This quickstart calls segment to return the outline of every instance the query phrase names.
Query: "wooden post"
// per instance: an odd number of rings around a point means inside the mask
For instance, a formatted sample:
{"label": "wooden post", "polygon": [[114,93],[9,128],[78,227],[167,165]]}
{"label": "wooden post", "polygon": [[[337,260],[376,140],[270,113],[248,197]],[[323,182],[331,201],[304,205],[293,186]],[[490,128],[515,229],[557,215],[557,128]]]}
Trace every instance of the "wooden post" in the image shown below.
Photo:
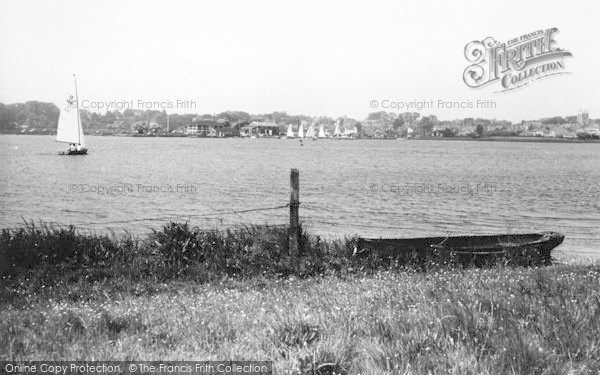
{"label": "wooden post", "polygon": [[295,169],[291,169],[290,180],[291,193],[290,196],[290,217],[289,240],[289,255],[297,258],[299,250],[299,245],[298,243],[300,231],[299,220],[299,170],[294,168]]}

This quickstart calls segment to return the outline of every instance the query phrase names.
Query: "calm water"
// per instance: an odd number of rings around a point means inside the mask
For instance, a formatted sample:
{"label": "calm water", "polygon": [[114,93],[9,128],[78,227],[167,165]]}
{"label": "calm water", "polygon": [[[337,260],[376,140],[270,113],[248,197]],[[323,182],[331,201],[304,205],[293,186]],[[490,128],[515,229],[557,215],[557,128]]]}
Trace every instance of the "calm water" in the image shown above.
{"label": "calm water", "polygon": [[56,153],[66,147],[54,142],[53,137],[1,135],[0,140],[0,158],[2,169],[0,180],[0,226],[9,227],[22,224],[22,218],[77,225],[95,230],[129,230],[140,234],[169,220],[188,220],[192,223],[211,228],[244,223],[287,223],[289,213],[285,208],[268,211],[232,212],[287,204],[289,197],[289,170],[294,167],[300,170],[301,219],[315,232],[328,236],[350,235],[404,237],[414,236],[528,232],[552,230],[566,234],[565,242],[557,250],[558,255],[600,256],[600,144],[582,144],[439,141],[305,141],[303,147],[298,140],[97,137],[88,137],[90,152],[87,156],[60,156]]}

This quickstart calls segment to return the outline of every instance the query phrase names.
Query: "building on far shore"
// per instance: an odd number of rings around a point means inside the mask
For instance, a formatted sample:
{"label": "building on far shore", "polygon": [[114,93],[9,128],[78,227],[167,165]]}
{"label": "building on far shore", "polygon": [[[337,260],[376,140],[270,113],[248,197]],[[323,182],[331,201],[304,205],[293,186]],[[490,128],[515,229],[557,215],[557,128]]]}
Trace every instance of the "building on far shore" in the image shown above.
{"label": "building on far shore", "polygon": [[265,137],[280,136],[280,129],[279,125],[273,122],[269,122],[253,121],[248,125],[240,128],[240,136],[245,137]]}
{"label": "building on far shore", "polygon": [[587,111],[583,110],[579,112],[577,116],[577,123],[582,126],[584,126],[588,125],[589,121],[589,114]]}
{"label": "building on far shore", "polygon": [[459,136],[469,136],[475,133],[476,131],[476,126],[468,124],[464,124],[459,130],[457,134]]}
{"label": "building on far shore", "polygon": [[221,126],[217,121],[204,119],[195,118],[190,125],[187,126],[186,133],[187,135],[198,136],[207,136],[212,135],[216,132],[216,128]]}
{"label": "building on far shore", "polygon": [[239,136],[239,132],[237,128],[231,126],[227,121],[221,120],[201,119],[197,118],[192,121],[192,124],[188,125],[185,131],[185,134],[190,136],[211,137],[224,137]]}

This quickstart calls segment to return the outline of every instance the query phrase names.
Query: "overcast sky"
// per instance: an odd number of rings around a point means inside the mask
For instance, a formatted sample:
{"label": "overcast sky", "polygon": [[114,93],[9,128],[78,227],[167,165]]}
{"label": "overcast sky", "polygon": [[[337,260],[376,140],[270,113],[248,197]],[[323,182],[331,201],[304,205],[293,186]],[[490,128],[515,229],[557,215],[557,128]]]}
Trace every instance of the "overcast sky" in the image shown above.
{"label": "overcast sky", "polygon": [[[228,110],[239,110],[255,113],[286,111],[291,114],[364,117],[373,110],[369,102],[428,100],[461,101],[494,100],[496,109],[423,109],[422,114],[435,114],[442,119],[478,117],[518,120],[560,115],[573,115],[586,108],[594,119],[600,117],[600,33],[598,27],[600,4],[597,0],[565,2],[531,1],[325,1],[104,1],[18,1],[0,2],[0,102],[7,103],[35,100],[62,103],[72,83],[72,74],[77,73],[80,100],[101,101],[193,101],[197,107],[167,109],[174,113],[216,113]],[[490,36],[505,41],[533,31],[552,27],[560,29],[556,39],[558,46],[571,51],[574,56],[565,60],[569,75],[550,77],[510,92],[498,93],[499,85],[477,89],[467,88],[462,79],[463,70],[469,65],[463,54],[466,43]]]}

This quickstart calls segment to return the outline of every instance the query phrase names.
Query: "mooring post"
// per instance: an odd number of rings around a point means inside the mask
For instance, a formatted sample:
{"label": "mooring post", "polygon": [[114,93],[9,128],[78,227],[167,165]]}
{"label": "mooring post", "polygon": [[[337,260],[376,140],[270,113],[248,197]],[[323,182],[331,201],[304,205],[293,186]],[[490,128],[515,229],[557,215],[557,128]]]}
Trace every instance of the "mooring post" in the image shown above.
{"label": "mooring post", "polygon": [[295,169],[291,169],[290,180],[290,184],[291,190],[289,208],[290,206],[290,217],[289,240],[289,255],[293,257],[297,257],[299,252],[299,243],[298,245],[300,228],[299,223],[299,170],[294,168]]}

